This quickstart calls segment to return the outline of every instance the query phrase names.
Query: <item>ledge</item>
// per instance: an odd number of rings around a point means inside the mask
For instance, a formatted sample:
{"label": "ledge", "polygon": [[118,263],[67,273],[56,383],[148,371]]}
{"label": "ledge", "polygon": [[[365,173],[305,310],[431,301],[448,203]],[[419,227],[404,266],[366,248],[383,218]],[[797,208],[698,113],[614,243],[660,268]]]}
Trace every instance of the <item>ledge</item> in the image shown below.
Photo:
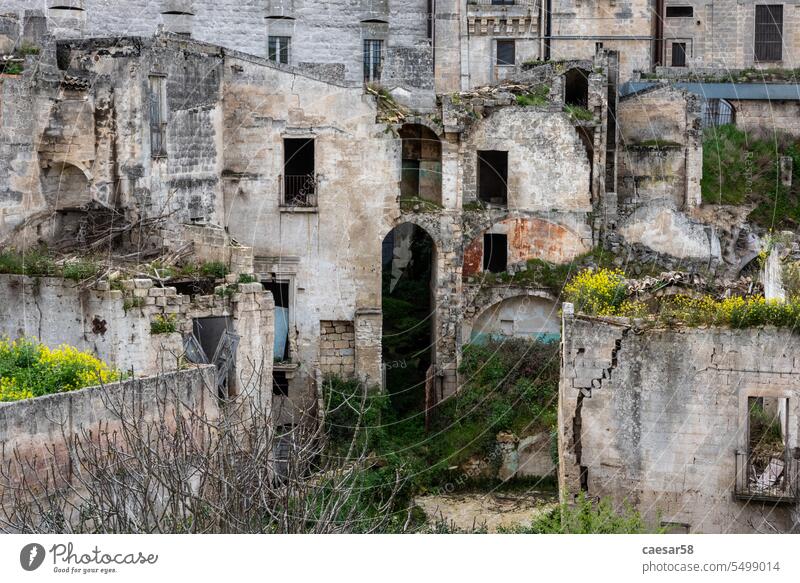
{"label": "ledge", "polygon": [[317,206],[310,206],[306,207],[302,206],[293,206],[279,205],[279,212],[284,213],[292,213],[310,214],[317,213],[319,209]]}

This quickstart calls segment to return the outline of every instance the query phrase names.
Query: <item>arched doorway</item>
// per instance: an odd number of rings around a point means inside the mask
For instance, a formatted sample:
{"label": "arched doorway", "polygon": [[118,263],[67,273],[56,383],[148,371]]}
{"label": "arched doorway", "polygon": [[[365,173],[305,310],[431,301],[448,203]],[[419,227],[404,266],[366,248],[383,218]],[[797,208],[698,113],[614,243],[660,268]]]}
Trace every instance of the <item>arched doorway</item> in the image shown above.
{"label": "arched doorway", "polygon": [[385,385],[395,412],[399,417],[405,417],[423,411],[425,406],[425,387],[428,371],[434,361],[435,330],[436,318],[433,297],[433,283],[435,276],[435,244],[430,235],[423,229],[411,223],[404,223],[397,226],[388,233],[383,242],[382,255],[382,357],[385,375]]}
{"label": "arched doorway", "polygon": [[441,205],[442,144],[436,133],[426,126],[419,124],[406,124],[400,129],[399,133],[402,140],[402,157],[401,198],[418,198]]}

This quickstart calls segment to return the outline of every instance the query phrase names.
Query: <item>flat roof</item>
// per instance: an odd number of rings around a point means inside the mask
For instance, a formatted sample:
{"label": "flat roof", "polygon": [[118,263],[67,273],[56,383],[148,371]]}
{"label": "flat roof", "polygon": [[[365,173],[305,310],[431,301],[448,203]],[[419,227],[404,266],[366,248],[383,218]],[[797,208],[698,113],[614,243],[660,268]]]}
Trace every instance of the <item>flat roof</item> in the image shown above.
{"label": "flat roof", "polygon": [[653,87],[664,85],[684,89],[707,99],[754,100],[800,100],[800,84],[788,83],[783,84],[767,83],[727,83],[655,82],[642,81],[638,82],[626,82],[619,87],[619,97],[625,97]]}

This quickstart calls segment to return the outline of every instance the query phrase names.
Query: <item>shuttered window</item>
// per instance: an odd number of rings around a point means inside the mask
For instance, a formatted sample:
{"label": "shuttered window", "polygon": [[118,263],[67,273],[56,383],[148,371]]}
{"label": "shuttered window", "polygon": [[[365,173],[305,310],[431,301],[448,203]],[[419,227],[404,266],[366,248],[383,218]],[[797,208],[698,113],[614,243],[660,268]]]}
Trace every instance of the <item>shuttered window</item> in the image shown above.
{"label": "shuttered window", "polygon": [[149,76],[149,94],[150,134],[151,156],[155,158],[167,156],[166,143],[166,131],[167,127],[166,114],[166,87],[165,83],[166,79],[162,76]]}
{"label": "shuttered window", "polygon": [[782,39],[783,5],[755,5],[755,38],[754,55],[756,61],[780,61],[782,57]]}

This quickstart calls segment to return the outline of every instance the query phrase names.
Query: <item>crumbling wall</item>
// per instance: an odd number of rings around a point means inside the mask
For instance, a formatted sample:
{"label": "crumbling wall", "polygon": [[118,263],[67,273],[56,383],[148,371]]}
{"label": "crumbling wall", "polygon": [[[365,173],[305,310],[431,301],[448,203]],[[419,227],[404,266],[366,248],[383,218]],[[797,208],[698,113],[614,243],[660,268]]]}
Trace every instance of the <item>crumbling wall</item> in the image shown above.
{"label": "crumbling wall", "polygon": [[[68,344],[91,352],[118,369],[141,375],[152,375],[180,368],[184,336],[192,333],[194,318],[225,317],[230,319],[232,332],[240,336],[236,367],[231,388],[234,395],[247,388],[257,393],[268,394],[271,381],[274,302],[269,294],[265,293],[260,283],[238,284],[235,292],[193,297],[177,294],[175,287],[156,287],[151,279],[124,280],[120,285],[121,289],[110,289],[108,282],[100,282],[92,289],[79,288],[71,281],[58,278],[37,278],[0,274],[0,337],[33,337],[50,346]],[[171,322],[174,332],[152,334],[151,325],[160,320]]]}
{"label": "crumbling wall", "polygon": [[569,303],[564,308],[561,381],[559,391],[559,480],[562,493],[572,496],[583,490],[593,497],[611,497],[617,504],[632,503],[648,520],[687,525],[691,532],[784,532],[790,530],[792,505],[736,499],[733,492],[737,482],[735,452],[747,449],[748,396],[789,398],[788,451],[796,451],[800,426],[800,393],[795,386],[800,370],[794,359],[800,340],[792,331],[769,329],[745,330],[685,328],[681,329],[637,329],[626,319],[603,319],[572,315]]}
{"label": "crumbling wall", "polygon": [[784,132],[796,138],[800,138],[800,101],[760,100],[729,100],[734,109],[735,121],[736,126],[746,131],[751,132],[770,135],[773,131]]}
{"label": "crumbling wall", "polygon": [[[16,455],[33,463],[24,468],[32,484],[39,484],[32,472],[43,472],[40,478],[45,479],[52,460],[60,471],[53,476],[59,486],[72,479],[73,468],[69,458],[68,443],[73,439],[83,439],[86,432],[91,432],[100,440],[119,432],[122,418],[129,422],[134,418],[146,421],[163,421],[168,424],[174,421],[170,417],[172,411],[190,411],[213,422],[219,417],[220,409],[215,389],[215,367],[201,366],[151,377],[131,379],[98,387],[93,387],[14,402],[0,403],[0,451],[7,460]],[[11,465],[12,473],[21,468]],[[11,478],[22,478],[17,474],[12,474]]]}

